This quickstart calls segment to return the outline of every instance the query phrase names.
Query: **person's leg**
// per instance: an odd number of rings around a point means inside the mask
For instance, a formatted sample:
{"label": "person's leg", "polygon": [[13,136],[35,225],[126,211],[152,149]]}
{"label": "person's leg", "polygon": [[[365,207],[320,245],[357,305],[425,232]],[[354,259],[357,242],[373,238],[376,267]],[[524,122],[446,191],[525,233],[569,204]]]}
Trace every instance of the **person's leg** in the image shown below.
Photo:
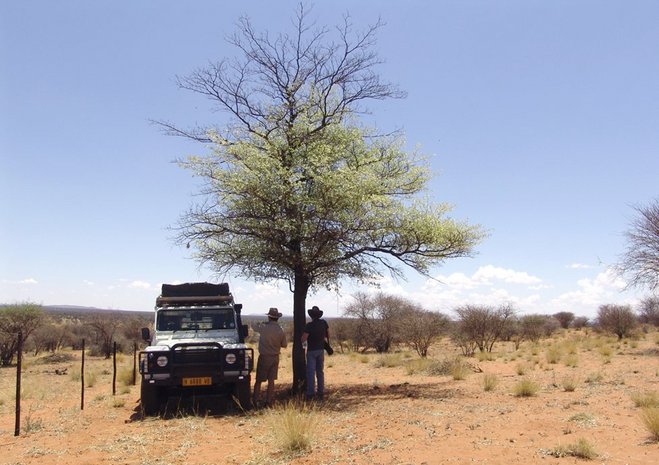
{"label": "person's leg", "polygon": [[316,365],[317,387],[317,395],[319,400],[323,400],[324,392],[324,351],[320,351],[317,360]]}
{"label": "person's leg", "polygon": [[315,392],[315,382],[316,360],[315,351],[307,351],[307,365],[306,369],[307,377],[307,387],[306,394],[308,399],[312,398]]}
{"label": "person's leg", "polygon": [[255,383],[254,387],[252,403],[256,408],[259,400],[260,392],[261,382],[257,380]]}
{"label": "person's leg", "polygon": [[266,396],[266,402],[268,406],[272,405],[272,404],[274,400],[275,384],[275,380],[273,379],[268,379],[267,389]]}

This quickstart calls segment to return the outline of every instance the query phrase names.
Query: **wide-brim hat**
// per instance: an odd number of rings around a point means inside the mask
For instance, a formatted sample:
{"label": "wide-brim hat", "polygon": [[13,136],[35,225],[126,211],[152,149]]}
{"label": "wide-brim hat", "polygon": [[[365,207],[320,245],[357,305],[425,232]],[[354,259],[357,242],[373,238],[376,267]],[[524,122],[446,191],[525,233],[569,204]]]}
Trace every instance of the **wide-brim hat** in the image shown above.
{"label": "wide-brim hat", "polygon": [[323,314],[323,310],[322,312],[317,306],[313,306],[312,308],[307,311],[310,317],[313,318],[321,318]]}
{"label": "wide-brim hat", "polygon": [[268,313],[266,314],[269,318],[274,319],[279,319],[283,314],[279,312],[277,308],[273,307],[271,308],[270,308]]}

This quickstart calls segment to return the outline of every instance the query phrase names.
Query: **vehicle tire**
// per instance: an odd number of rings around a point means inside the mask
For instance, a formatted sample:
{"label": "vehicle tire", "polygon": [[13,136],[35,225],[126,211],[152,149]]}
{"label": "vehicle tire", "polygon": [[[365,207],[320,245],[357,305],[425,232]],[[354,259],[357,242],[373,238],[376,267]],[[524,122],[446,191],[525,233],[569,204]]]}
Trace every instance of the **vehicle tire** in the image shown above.
{"label": "vehicle tire", "polygon": [[247,376],[245,379],[239,382],[235,383],[233,392],[233,396],[235,400],[239,405],[242,410],[247,411],[252,408],[251,393],[251,376]]}
{"label": "vehicle tire", "polygon": [[158,387],[142,380],[141,387],[141,404],[143,412],[145,416],[153,416],[159,414],[161,403],[160,391]]}

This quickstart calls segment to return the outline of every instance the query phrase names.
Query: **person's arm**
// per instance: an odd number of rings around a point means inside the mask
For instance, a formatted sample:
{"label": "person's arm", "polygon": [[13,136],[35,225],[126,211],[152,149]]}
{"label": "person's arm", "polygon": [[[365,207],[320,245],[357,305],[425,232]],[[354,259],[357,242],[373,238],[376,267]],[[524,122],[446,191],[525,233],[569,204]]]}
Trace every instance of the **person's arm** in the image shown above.
{"label": "person's arm", "polygon": [[301,342],[303,343],[306,342],[309,336],[309,333],[304,332],[301,338]]}

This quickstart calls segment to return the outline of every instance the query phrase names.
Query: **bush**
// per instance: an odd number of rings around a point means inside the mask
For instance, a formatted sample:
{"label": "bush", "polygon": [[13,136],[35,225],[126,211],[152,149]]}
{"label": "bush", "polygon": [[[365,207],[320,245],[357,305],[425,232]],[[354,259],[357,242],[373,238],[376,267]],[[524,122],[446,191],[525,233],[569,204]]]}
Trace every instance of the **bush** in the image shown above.
{"label": "bush", "polygon": [[611,332],[617,335],[619,340],[624,338],[630,336],[638,324],[638,321],[635,314],[629,305],[616,305],[609,304],[600,306],[598,313],[598,324],[601,329]]}

